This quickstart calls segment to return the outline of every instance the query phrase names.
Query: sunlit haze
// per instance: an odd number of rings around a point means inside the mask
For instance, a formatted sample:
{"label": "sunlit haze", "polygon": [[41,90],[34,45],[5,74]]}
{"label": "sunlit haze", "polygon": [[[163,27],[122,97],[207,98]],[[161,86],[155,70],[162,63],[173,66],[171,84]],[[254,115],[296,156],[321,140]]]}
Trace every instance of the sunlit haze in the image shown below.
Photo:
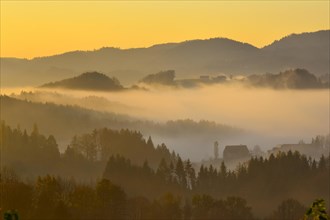
{"label": "sunlit haze", "polygon": [[[154,120],[158,122],[165,122],[169,120],[174,120],[190,118],[197,121],[202,120],[214,121],[218,123],[222,123],[270,137],[273,136],[278,136],[277,143],[272,139],[267,142],[267,147],[274,146],[281,142],[281,138],[291,138],[291,142],[297,139],[302,139],[309,140],[311,135],[324,134],[329,133],[329,90],[308,90],[304,91],[296,90],[280,90],[251,88],[247,88],[237,85],[228,86],[220,85],[218,86],[209,86],[193,89],[180,89],[164,88],[160,87],[147,91],[102,92],[59,90],[43,90],[31,88],[3,88],[1,93],[9,95],[13,93],[18,94],[22,91],[37,91],[54,92],[65,95],[62,99],[55,99],[45,93],[39,97],[39,101],[45,102],[50,101],[61,104],[69,104],[73,101],[67,98],[81,98],[89,96],[103,97],[113,103],[120,104],[127,107],[114,112],[130,115],[141,119]],[[81,105],[82,107],[94,109],[101,111],[109,111],[106,106],[96,108],[90,105]],[[260,143],[257,138],[254,143]]]}
{"label": "sunlit haze", "polygon": [[224,37],[251,44],[258,47],[262,47],[289,34],[329,29],[329,1],[232,1],[120,1],[100,1],[91,3],[87,1],[1,1],[1,57],[11,57],[30,58],[57,54],[75,50],[91,50],[103,47],[117,47],[124,48],[147,47],[155,44],[171,42],[179,42],[194,39],[206,39],[216,37]]}
{"label": "sunlit haze", "polygon": [[143,0],[75,0],[19,1],[1,0],[0,86],[0,219],[123,220],[129,219],[222,220],[265,220],[330,219],[330,71],[330,0],[205,0]]}

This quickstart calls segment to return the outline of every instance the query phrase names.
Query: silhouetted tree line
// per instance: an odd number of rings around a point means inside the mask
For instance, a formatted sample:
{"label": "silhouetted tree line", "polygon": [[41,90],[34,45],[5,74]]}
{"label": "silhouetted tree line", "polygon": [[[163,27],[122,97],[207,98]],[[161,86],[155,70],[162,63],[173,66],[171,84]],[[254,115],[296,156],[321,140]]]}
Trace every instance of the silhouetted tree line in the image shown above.
{"label": "silhouetted tree line", "polygon": [[[195,194],[191,196],[185,196],[174,193],[165,193],[152,199],[139,195],[131,195],[127,193],[120,187],[108,179],[104,178],[98,181],[94,184],[87,184],[76,182],[74,178],[66,179],[50,175],[40,176],[35,181],[23,181],[17,176],[13,170],[5,168],[1,170],[0,184],[2,201],[1,206],[2,210],[15,210],[21,219],[92,219],[102,220],[105,219],[148,219],[152,220],[157,219],[188,219],[192,220],[209,219],[237,220],[246,219],[256,219],[253,215],[252,210],[245,199],[235,196],[231,196],[224,199],[217,199],[211,195],[203,194]],[[280,203],[272,214],[264,219],[275,220],[281,219],[286,220],[302,219],[307,209],[307,208],[295,199],[287,199]],[[143,169],[147,173],[146,166],[143,166],[140,171]],[[117,158],[118,161],[124,158]],[[144,188],[148,188],[149,184]]]}
{"label": "silhouetted tree line", "polygon": [[24,182],[11,170],[2,168],[0,185],[1,183],[2,210],[7,210],[14,209],[21,219],[40,219],[44,220],[51,219],[93,219],[97,220],[110,219],[118,220],[121,219],[194,219],[212,219],[215,217],[218,219],[252,219],[251,209],[244,199],[236,197],[230,197],[224,200],[216,200],[210,196],[202,195],[196,195],[191,199],[183,201],[181,196],[170,193],[165,193],[159,197],[154,199],[149,199],[142,196],[128,196],[124,190],[119,186],[114,184],[108,179],[101,179],[94,185],[78,183],[73,179],[65,179],[49,175],[44,176],[40,176],[34,181]]}
{"label": "silhouetted tree line", "polygon": [[[194,192],[202,194],[216,195],[218,197],[224,197],[236,194],[240,194],[247,198],[259,196],[267,198],[276,194],[276,196],[300,193],[304,194],[305,189],[309,189],[309,193],[320,196],[328,191],[329,175],[329,158],[322,156],[319,161],[309,159],[297,152],[292,153],[290,150],[288,153],[280,153],[274,157],[273,153],[269,158],[256,157],[249,160],[248,163],[238,166],[236,170],[228,170],[223,162],[218,170],[211,165],[208,168],[202,165],[197,173],[189,159],[184,161],[178,156],[173,160],[168,163],[163,158],[160,162],[156,171],[150,167],[147,160],[142,166],[132,165],[130,160],[120,156],[111,156],[106,165],[103,177],[117,181],[123,186],[130,186],[131,184],[138,188],[137,182],[141,182],[142,189],[146,183],[156,183],[151,185],[157,185],[156,191],[160,191],[162,184],[168,187],[171,185],[183,192]],[[144,193],[150,196],[151,187]],[[318,185],[318,187],[310,189],[312,185]],[[141,189],[136,191],[143,191]]]}
{"label": "silhouetted tree line", "polygon": [[259,87],[268,87],[276,89],[305,89],[324,88],[328,88],[329,84],[326,82],[322,82],[322,80],[311,73],[305,69],[290,69],[292,70],[287,70],[278,74],[273,74],[269,73],[258,75],[250,75],[245,79],[245,83],[252,86]]}
{"label": "silhouetted tree line", "polygon": [[106,166],[104,174],[104,178],[108,178],[130,192],[138,192],[144,196],[153,198],[168,191],[177,193],[181,195],[190,197],[196,194],[206,195],[210,195],[216,198],[223,198],[232,196],[236,196],[249,199],[250,204],[257,210],[267,210],[265,214],[282,201],[288,198],[294,198],[300,201],[308,202],[316,198],[325,198],[329,193],[329,158],[322,156],[319,161],[312,160],[297,152],[292,153],[290,150],[288,153],[280,153],[277,155],[272,155],[266,159],[261,157],[257,158],[252,158],[248,163],[238,166],[236,170],[228,170],[223,162],[218,170],[211,165],[209,167],[201,166],[197,173],[189,160],[183,161],[179,157],[175,160],[168,163],[163,159],[156,170],[151,169],[146,161],[142,167],[138,167],[131,164],[129,160],[119,156],[110,158]]}
{"label": "silhouetted tree line", "polygon": [[224,75],[219,75],[214,77],[206,75],[204,79],[203,78],[197,79],[187,79],[175,80],[175,70],[162,71],[158,73],[149,75],[143,78],[140,82],[148,84],[154,84],[169,86],[174,86],[188,88],[193,88],[202,84],[210,85],[219,83],[223,84],[234,83],[242,83],[245,85],[252,87],[266,87],[276,89],[320,89],[329,87],[328,81],[325,81],[305,69],[289,69],[283,72],[276,74],[267,73],[261,74],[252,74],[242,79],[234,78],[230,76]]}
{"label": "silhouetted tree line", "polygon": [[[253,157],[248,163],[238,166],[236,170],[228,170],[223,162],[218,170],[211,165],[209,167],[201,166],[198,173],[196,173],[189,160],[183,161],[178,157],[174,162],[166,163],[164,159],[160,163],[158,168],[154,171],[148,166],[147,162],[141,167],[131,165],[130,161],[119,156],[110,158],[108,162],[103,176],[110,179],[130,192],[138,192],[143,195],[150,198],[155,198],[168,191],[173,192],[184,197],[192,198],[195,194],[208,196],[209,195],[215,198],[222,198],[234,196],[242,198],[248,198],[249,202],[259,215],[265,216],[279,204],[281,203],[278,208],[268,219],[297,219],[298,216],[302,217],[306,207],[296,200],[302,201],[306,204],[316,198],[324,198],[328,199],[329,189],[329,158],[322,156],[319,161],[312,160],[297,152],[292,153],[290,150],[288,153],[280,153],[277,155],[271,155],[268,159]],[[212,218],[226,219],[220,207],[207,203],[210,205],[203,215]]]}
{"label": "silhouetted tree line", "polygon": [[[72,101],[69,105],[60,105],[49,102],[44,103],[42,96],[38,98],[40,94],[34,93],[33,94],[17,96],[16,98],[0,95],[1,109],[1,119],[5,121],[8,125],[15,126],[19,123],[22,128],[30,128],[33,123],[36,123],[43,132],[43,134],[54,135],[59,140],[70,141],[73,136],[77,134],[87,133],[96,128],[101,128],[105,127],[117,130],[123,129],[138,130],[145,134],[149,134],[166,137],[193,137],[195,134],[210,139],[226,137],[233,137],[243,133],[244,131],[240,129],[226,125],[204,120],[198,121],[194,121],[189,119],[181,120],[169,121],[165,123],[157,123],[153,121],[141,120],[135,119],[125,115],[93,110],[79,107],[74,105],[76,101]],[[59,98],[64,100],[68,100],[65,95],[50,93],[44,95],[53,100]],[[98,101],[92,98],[93,106]],[[98,105],[106,105],[103,102]],[[111,102],[107,105],[113,105]]]}
{"label": "silhouetted tree line", "polygon": [[122,186],[129,194],[137,194],[152,198],[158,197],[167,192],[172,192],[177,194],[186,195],[195,187],[196,177],[194,168],[189,160],[183,161],[179,156],[168,164],[165,159],[161,160],[157,169],[155,170],[150,167],[148,161],[145,161],[142,166],[133,165],[130,160],[124,158],[124,157],[118,155],[116,156],[111,156],[107,162],[103,176],[103,178],[111,179],[114,183]]}
{"label": "silhouetted tree line", "polygon": [[168,149],[165,144],[155,146],[150,136],[146,141],[140,132],[128,130],[128,129],[115,130],[104,128],[102,129],[95,130],[90,134],[85,134],[78,136],[74,136],[69,147],[86,158],[91,161],[107,161],[111,155],[123,155],[131,160],[134,164],[142,164],[146,159],[150,163],[152,167],[156,167],[162,158],[168,161],[174,160],[177,156],[174,151],[171,153]]}
{"label": "silhouetted tree line", "polygon": [[108,160],[109,156],[118,154],[130,159],[133,163],[142,165],[147,159],[154,169],[163,157],[166,161],[174,160],[177,156],[174,151],[170,152],[164,143],[155,147],[150,137],[146,141],[140,132],[125,130],[121,130],[117,131],[105,128],[103,129],[95,130],[90,134],[84,134],[80,136],[74,136],[70,144],[62,155],[60,154],[56,140],[52,135],[47,137],[39,133],[37,125],[34,125],[32,132],[29,135],[26,130],[22,130],[18,127],[13,129],[2,121],[0,129],[1,134],[0,139],[2,148],[1,153],[4,155],[2,163],[12,168],[21,175],[43,175],[50,173],[57,174],[63,176],[74,176],[80,179],[87,179],[100,177]]}
{"label": "silhouetted tree line", "polygon": [[142,82],[147,84],[151,84],[168,85],[176,85],[174,80],[175,76],[175,71],[173,70],[169,70],[165,71],[162,71],[155,74],[152,74],[148,75],[141,80],[140,82]]}
{"label": "silhouetted tree line", "polygon": [[270,210],[282,201],[288,198],[293,198],[299,201],[306,203],[316,198],[325,198],[329,202],[329,186],[330,179],[329,174],[329,157],[322,156],[318,162],[306,157],[298,152],[290,152],[284,153],[280,153],[276,155],[272,155],[268,158],[257,157],[250,159],[247,163],[240,165],[233,171],[228,170],[223,162],[219,170],[211,166],[207,167],[201,166],[197,177],[196,188],[196,193],[208,194],[220,198],[233,195],[239,196],[243,198],[248,198],[250,205],[261,215],[267,215],[266,210]]}
{"label": "silhouetted tree line", "polygon": [[[200,219],[202,215],[206,219],[252,219],[252,209],[247,206],[243,198],[247,198],[255,213],[260,216],[266,216],[282,202],[270,219],[294,219],[284,216],[299,216],[303,206],[298,200],[305,204],[317,198],[329,199],[324,195],[329,195],[329,157],[322,156],[318,161],[306,157],[297,152],[279,153],[268,158],[254,157],[246,163],[238,166],[236,170],[228,170],[223,162],[220,167],[201,166],[197,173],[190,160],[182,160],[179,155],[169,152],[165,145],[154,146],[151,139],[145,140],[139,132],[126,130],[115,131],[108,129],[94,130],[92,133],[74,137],[71,143],[63,154],[59,153],[54,136],[46,137],[40,134],[36,125],[30,135],[18,128],[13,129],[1,122],[1,141],[3,165],[29,177],[26,181],[22,181],[12,172],[3,169],[1,176],[1,195],[4,201],[3,210],[15,208],[28,219],[63,219],[67,218],[74,219]],[[81,173],[94,180],[101,175],[103,179],[96,183],[82,184],[73,179],[62,179],[72,176],[79,177]],[[60,174],[62,178],[48,175]],[[295,198],[294,202],[286,200],[289,198]],[[35,176],[39,176],[34,183]]]}
{"label": "silhouetted tree line", "polygon": [[57,165],[60,159],[60,153],[55,138],[51,135],[47,137],[39,133],[37,125],[34,125],[31,134],[27,134],[26,130],[22,131],[19,126],[15,129],[12,129],[8,126],[2,120],[1,127],[1,134],[0,138],[2,159],[2,164],[12,167],[13,169],[28,173],[32,172],[35,173],[39,173],[45,170],[47,172],[51,172],[55,171]]}

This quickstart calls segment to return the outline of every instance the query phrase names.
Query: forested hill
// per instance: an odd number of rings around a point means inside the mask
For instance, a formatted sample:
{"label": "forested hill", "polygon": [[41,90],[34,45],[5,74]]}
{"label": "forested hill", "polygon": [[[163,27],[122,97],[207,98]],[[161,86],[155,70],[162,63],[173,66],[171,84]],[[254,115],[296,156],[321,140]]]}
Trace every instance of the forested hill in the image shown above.
{"label": "forested hill", "polygon": [[251,75],[247,77],[245,83],[250,86],[257,87],[266,87],[276,89],[316,89],[329,88],[329,82],[322,82],[320,78],[318,78],[307,70],[303,69],[293,69],[291,70],[287,70],[278,74],[269,74]]}
{"label": "forested hill", "polygon": [[317,198],[324,198],[329,205],[329,199],[325,195],[329,195],[329,157],[322,156],[318,162],[296,152],[281,153],[265,158],[253,158],[233,171],[228,170],[223,162],[220,167],[202,166],[195,170],[190,161],[181,159],[179,155],[169,152],[165,145],[154,146],[151,139],[145,140],[139,132],[126,130],[116,131],[109,129],[102,129],[74,137],[64,153],[59,153],[56,140],[53,136],[44,136],[36,125],[30,134],[20,128],[13,129],[2,121],[0,131],[3,156],[0,185],[6,199],[3,208],[7,210],[15,207],[23,219],[42,219],[46,216],[56,216],[48,219],[84,219],[91,216],[102,216],[96,219],[131,219],[139,215],[143,219],[186,219],[187,215],[192,219],[252,220],[254,215],[269,219],[298,219],[303,217],[307,206]]}
{"label": "forested hill", "polygon": [[9,125],[14,126],[20,125],[22,127],[29,128],[36,122],[46,135],[52,134],[61,142],[64,140],[68,141],[74,135],[88,132],[94,129],[108,127],[114,129],[126,129],[139,130],[145,135],[168,137],[188,137],[192,136],[205,137],[220,137],[224,139],[230,137],[234,137],[242,134],[244,130],[226,125],[220,124],[210,121],[201,121],[197,122],[189,119],[183,120],[175,120],[164,123],[158,123],[151,121],[138,119],[123,115],[113,113],[96,111],[83,108],[77,106],[65,105],[58,105],[51,103],[29,102],[31,101],[21,100],[6,96],[0,96],[1,108],[1,119],[6,121]]}
{"label": "forested hill", "polygon": [[142,166],[146,160],[150,167],[155,169],[162,159],[168,162],[174,161],[178,156],[173,150],[171,153],[165,144],[155,145],[150,137],[146,140],[139,131],[134,131],[126,129],[118,130],[114,130],[106,128],[95,130],[91,133],[84,133],[86,134],[72,136],[71,140],[64,153],[60,154],[57,142],[53,135],[45,136],[36,123],[31,133],[20,127],[14,129],[7,125],[5,121],[1,121],[0,134],[1,145],[2,149],[1,153],[5,156],[2,161],[3,166],[13,169],[19,174],[25,177],[31,176],[44,175],[48,173],[61,175],[67,177],[73,176],[81,180],[95,179],[102,177],[101,173],[110,156],[120,155],[130,160],[133,164]]}
{"label": "forested hill", "polygon": [[116,91],[121,90],[124,88],[123,87],[117,79],[113,77],[112,79],[104,74],[96,72],[87,72],[72,78],[70,78],[59,81],[44,84],[40,87],[47,88],[59,88],[72,89],[83,90],[104,91]]}
{"label": "forested hill", "polygon": [[0,96],[1,106],[1,119],[6,121],[10,125],[15,126],[19,125],[25,128],[31,128],[32,124],[37,123],[40,129],[47,135],[53,134],[58,140],[69,140],[73,135],[78,134],[109,125],[115,128],[120,128],[121,126],[128,127],[130,117],[126,116],[109,113],[100,112],[86,109],[80,107],[67,105],[58,105],[51,103],[37,103],[13,98],[6,96]]}
{"label": "forested hill", "polygon": [[329,79],[322,76],[318,77],[305,69],[298,69],[289,69],[284,71],[277,74],[268,73],[260,74],[253,74],[245,76],[241,76],[236,78],[224,74],[218,75],[213,77],[207,76],[201,78],[185,79],[176,80],[175,77],[176,75],[174,70],[162,71],[158,73],[146,75],[143,79],[139,81],[144,84],[155,85],[170,86],[186,88],[194,88],[198,86],[204,85],[227,84],[239,84],[244,85],[250,87],[260,87],[276,89],[320,89],[329,88]]}

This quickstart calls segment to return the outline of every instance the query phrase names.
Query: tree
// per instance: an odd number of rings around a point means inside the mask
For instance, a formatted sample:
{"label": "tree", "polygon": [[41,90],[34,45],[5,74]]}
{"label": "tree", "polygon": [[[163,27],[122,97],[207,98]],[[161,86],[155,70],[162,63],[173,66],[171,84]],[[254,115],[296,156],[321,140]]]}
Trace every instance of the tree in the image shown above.
{"label": "tree", "polygon": [[113,184],[107,179],[103,179],[97,183],[96,192],[98,202],[100,210],[100,216],[103,220],[103,218],[120,219],[124,219],[126,210],[126,195],[125,193],[120,187]]}
{"label": "tree", "polygon": [[147,146],[152,149],[154,149],[154,145],[152,140],[150,135],[147,141]]}
{"label": "tree", "polygon": [[143,164],[143,167],[142,168],[145,174],[148,176],[152,174],[153,174],[153,170],[151,169],[147,160],[145,160]]}
{"label": "tree", "polygon": [[151,216],[153,210],[151,210],[151,205],[150,201],[147,198],[139,196],[138,197],[134,197],[129,199],[128,201],[127,210],[128,210],[126,214],[127,214],[127,219],[141,220],[148,219],[152,219]]}
{"label": "tree", "polygon": [[179,157],[177,161],[175,169],[175,173],[177,178],[178,183],[184,188],[186,188],[187,187],[186,174],[185,172],[183,163],[180,157]]}
{"label": "tree", "polygon": [[175,71],[173,70],[168,70],[166,71],[162,71],[158,73],[154,74],[147,75],[147,76],[142,79],[141,82],[149,84],[158,84],[169,85],[173,85],[175,84],[174,80],[175,76]]}
{"label": "tree", "polygon": [[305,214],[304,219],[305,220],[312,218],[312,220],[329,220],[330,218],[330,217],[326,212],[325,203],[324,199],[316,199],[312,204],[310,208],[309,208]]}
{"label": "tree", "polygon": [[[30,213],[30,206],[32,202],[32,198],[33,188],[30,184],[27,184],[21,181],[16,173],[12,170],[5,167],[1,170],[0,184],[1,192],[0,196],[2,202],[1,206],[2,211],[13,210],[19,210],[19,217],[26,219]],[[7,214],[11,214],[11,212]]]}
{"label": "tree", "polygon": [[189,200],[187,199],[186,198],[185,203],[183,209],[183,219],[186,220],[191,220],[192,218],[192,207]]}
{"label": "tree", "polygon": [[73,190],[69,193],[68,197],[69,202],[71,205],[71,211],[72,215],[76,217],[78,219],[93,219],[95,216],[95,214],[97,206],[96,191],[92,187],[85,185],[75,184]]}
{"label": "tree", "polygon": [[186,180],[188,189],[192,190],[193,189],[195,188],[196,182],[196,176],[194,168],[193,168],[191,163],[189,159],[185,162],[185,166]]}
{"label": "tree", "polygon": [[219,175],[220,173],[221,178],[225,179],[226,178],[228,173],[227,174],[227,169],[224,162],[222,160],[221,164],[220,169]]}
{"label": "tree", "polygon": [[296,200],[292,199],[288,199],[288,200],[283,201],[278,207],[276,211],[273,213],[272,218],[272,219],[277,220],[275,219],[292,220],[301,219],[302,215],[303,216],[306,209],[301,203]]}
{"label": "tree", "polygon": [[164,180],[166,182],[170,181],[170,177],[171,173],[170,169],[167,164],[164,158],[163,157],[158,167],[156,172],[157,176],[159,176],[161,180]]}
{"label": "tree", "polygon": [[59,181],[53,176],[48,175],[44,177],[38,177],[35,187],[33,199],[34,209],[35,213],[34,214],[34,218],[39,219],[53,219],[56,215],[56,207],[57,205],[61,199],[61,187]]}
{"label": "tree", "polygon": [[207,195],[196,195],[192,197],[193,215],[193,219],[208,219],[210,209],[212,209],[214,203],[214,199],[211,196]]}
{"label": "tree", "polygon": [[19,216],[16,210],[9,210],[5,212],[4,213],[4,220],[18,220],[19,218]]}
{"label": "tree", "polygon": [[180,197],[176,197],[171,193],[167,193],[161,197],[159,201],[162,209],[162,216],[158,216],[160,217],[167,220],[177,220],[181,219],[182,211],[180,208],[180,205],[181,201]]}
{"label": "tree", "polygon": [[226,211],[227,215],[225,219],[242,220],[248,220],[253,219],[253,216],[251,211],[251,207],[248,207],[247,204],[246,200],[243,199],[238,197],[228,197],[224,202],[226,209]]}
{"label": "tree", "polygon": [[324,155],[322,155],[319,161],[318,165],[318,169],[321,171],[323,171],[327,169],[326,159],[325,159]]}

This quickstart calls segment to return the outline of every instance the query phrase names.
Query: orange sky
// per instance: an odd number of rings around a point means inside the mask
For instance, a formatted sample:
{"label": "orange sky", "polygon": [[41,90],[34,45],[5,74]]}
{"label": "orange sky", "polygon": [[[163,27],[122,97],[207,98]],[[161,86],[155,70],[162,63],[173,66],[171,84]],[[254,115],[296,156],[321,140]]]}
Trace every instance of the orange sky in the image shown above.
{"label": "orange sky", "polygon": [[1,57],[14,57],[29,58],[56,54],[74,50],[92,50],[107,46],[111,46],[123,48],[144,47],[159,43],[176,42],[192,39],[203,39],[215,37],[225,37],[249,43],[259,47],[269,44],[273,41],[291,33],[309,32],[324,29],[329,29],[329,1],[231,1],[101,1],[97,2],[79,1],[72,1],[68,2],[62,1],[1,1]]}

